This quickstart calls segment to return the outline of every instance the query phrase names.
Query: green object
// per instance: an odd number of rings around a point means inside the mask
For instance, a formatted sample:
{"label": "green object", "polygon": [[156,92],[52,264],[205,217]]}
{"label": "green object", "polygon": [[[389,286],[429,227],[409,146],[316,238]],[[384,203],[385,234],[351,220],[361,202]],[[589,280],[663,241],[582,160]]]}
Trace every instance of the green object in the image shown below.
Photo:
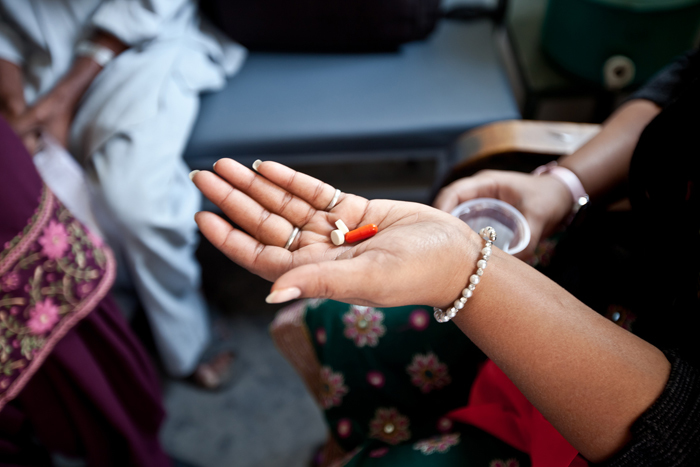
{"label": "green object", "polygon": [[303,306],[305,327],[321,367],[320,384],[320,400],[329,430],[335,441],[349,454],[343,465],[347,467],[400,466],[440,467],[463,466],[530,467],[530,457],[476,427],[449,421],[446,416],[450,411],[467,405],[471,386],[484,355],[453,323],[439,324],[432,316],[432,307],[410,306],[391,308],[371,308],[355,306],[329,300],[308,300],[294,306]]}
{"label": "green object", "polygon": [[550,0],[543,27],[543,47],[549,57],[568,72],[611,89],[620,89],[628,86],[641,84],[670,62],[678,55],[692,48],[700,25],[700,0]]}

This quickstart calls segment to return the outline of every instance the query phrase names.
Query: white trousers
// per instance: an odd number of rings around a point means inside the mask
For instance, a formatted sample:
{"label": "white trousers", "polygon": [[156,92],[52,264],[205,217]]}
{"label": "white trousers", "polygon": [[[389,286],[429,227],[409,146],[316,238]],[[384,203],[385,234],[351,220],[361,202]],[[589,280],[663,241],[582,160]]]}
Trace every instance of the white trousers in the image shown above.
{"label": "white trousers", "polygon": [[210,337],[207,309],[200,292],[200,268],[194,256],[198,238],[194,216],[201,203],[201,195],[188,177],[189,169],[181,158],[197,113],[199,102],[198,89],[190,86],[179,71],[182,57],[179,44],[167,43],[152,46],[146,51],[127,51],[101,73],[82,102],[72,129],[72,151],[96,179],[103,209],[97,215],[108,241],[122,261],[120,276],[130,278],[145,309],[159,351],[167,371],[174,376],[186,376],[194,370]]}

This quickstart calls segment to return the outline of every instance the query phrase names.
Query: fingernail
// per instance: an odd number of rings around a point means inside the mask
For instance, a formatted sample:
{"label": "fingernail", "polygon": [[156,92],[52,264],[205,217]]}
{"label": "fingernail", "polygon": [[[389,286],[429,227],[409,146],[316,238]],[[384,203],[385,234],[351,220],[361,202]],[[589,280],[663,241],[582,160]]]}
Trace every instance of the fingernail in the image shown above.
{"label": "fingernail", "polygon": [[286,302],[300,297],[302,292],[299,288],[295,287],[290,288],[282,289],[274,291],[267,296],[265,300],[268,303],[273,304]]}
{"label": "fingernail", "polygon": [[193,180],[193,177],[199,172],[201,171],[199,170],[194,170],[190,172],[189,175],[190,180]]}
{"label": "fingernail", "polygon": [[252,167],[256,172],[258,169],[258,168],[262,163],[262,161],[258,159],[259,160],[254,161]]}
{"label": "fingernail", "polygon": [[216,164],[219,162],[217,160],[213,165],[214,170],[216,168]]}

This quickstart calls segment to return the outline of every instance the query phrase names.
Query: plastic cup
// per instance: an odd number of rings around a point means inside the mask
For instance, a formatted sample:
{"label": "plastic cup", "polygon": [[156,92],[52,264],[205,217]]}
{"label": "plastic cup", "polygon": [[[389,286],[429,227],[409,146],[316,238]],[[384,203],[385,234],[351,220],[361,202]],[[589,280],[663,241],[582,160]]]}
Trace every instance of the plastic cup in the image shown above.
{"label": "plastic cup", "polygon": [[515,254],[525,249],[530,240],[531,234],[529,226],[523,215],[512,206],[500,200],[489,198],[477,198],[458,205],[451,214],[461,219],[477,232],[486,226],[491,226],[496,230],[497,238],[493,245],[510,254]]}

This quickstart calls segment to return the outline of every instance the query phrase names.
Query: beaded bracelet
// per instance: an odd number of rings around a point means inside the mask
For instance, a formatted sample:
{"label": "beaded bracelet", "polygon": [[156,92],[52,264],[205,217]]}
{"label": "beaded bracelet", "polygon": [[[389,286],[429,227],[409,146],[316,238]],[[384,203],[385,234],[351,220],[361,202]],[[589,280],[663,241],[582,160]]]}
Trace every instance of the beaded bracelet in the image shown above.
{"label": "beaded bracelet", "polygon": [[437,321],[441,323],[447,322],[456,316],[459,310],[463,309],[468,299],[472,296],[477,284],[478,284],[492,252],[491,246],[497,237],[494,227],[489,226],[480,230],[479,234],[485,241],[485,247],[481,250],[482,258],[476,262],[477,269],[475,273],[470,276],[468,286],[462,292],[462,296],[455,300],[452,306],[446,311],[434,306],[434,316]]}

